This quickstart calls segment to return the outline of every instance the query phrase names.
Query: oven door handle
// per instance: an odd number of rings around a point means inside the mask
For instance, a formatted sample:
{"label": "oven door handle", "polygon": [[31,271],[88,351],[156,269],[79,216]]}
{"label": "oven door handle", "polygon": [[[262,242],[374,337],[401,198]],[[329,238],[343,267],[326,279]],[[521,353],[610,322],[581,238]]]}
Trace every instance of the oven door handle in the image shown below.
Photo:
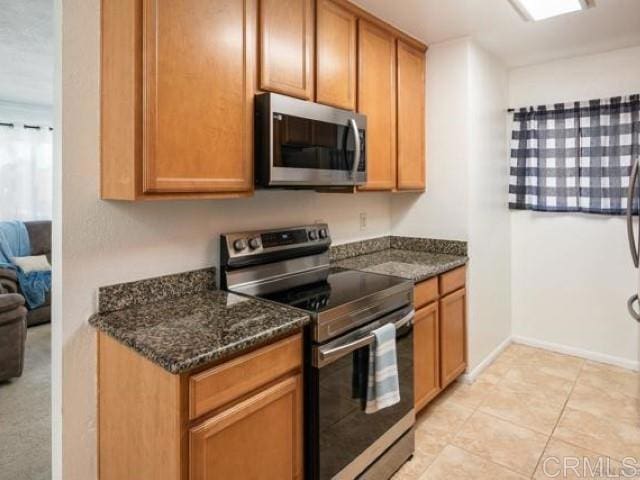
{"label": "oven door handle", "polygon": [[[317,352],[318,353],[317,358],[319,367],[325,364],[330,363],[335,359],[365,346],[372,344],[375,340],[375,336],[372,332],[351,342],[341,345],[333,347],[320,347]],[[412,310],[394,323],[396,330],[398,330],[406,326],[410,325],[415,315],[415,311],[413,308]]]}

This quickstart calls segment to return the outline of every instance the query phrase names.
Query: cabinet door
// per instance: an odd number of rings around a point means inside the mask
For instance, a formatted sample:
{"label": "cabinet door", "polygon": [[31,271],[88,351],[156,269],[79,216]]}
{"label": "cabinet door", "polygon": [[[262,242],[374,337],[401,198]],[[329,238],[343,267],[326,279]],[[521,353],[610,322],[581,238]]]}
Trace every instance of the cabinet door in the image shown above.
{"label": "cabinet door", "polygon": [[356,107],[356,54],[357,20],[354,14],[330,0],[318,0],[316,18],[316,102],[354,111]]}
{"label": "cabinet door", "polygon": [[441,377],[440,379],[441,387],[444,388],[459,376],[466,369],[466,293],[465,289],[460,289],[440,299],[439,313],[440,353],[440,369]]}
{"label": "cabinet door", "polygon": [[397,186],[398,190],[424,190],[426,185],[425,172],[425,121],[425,53],[398,39],[397,52],[398,112],[397,116],[398,130]]}
{"label": "cabinet door", "polygon": [[260,0],[259,26],[260,36],[260,88],[267,91],[271,91],[305,99],[311,99],[313,95],[312,49],[313,45],[313,19],[312,0]]}
{"label": "cabinet door", "polygon": [[253,139],[253,107],[255,47],[255,0],[144,0],[144,61],[143,192],[228,192],[247,191],[252,189]]}
{"label": "cabinet door", "polygon": [[358,111],[367,115],[367,150],[366,155],[368,175],[367,183],[361,190],[390,190],[395,188],[396,154],[396,93],[395,70],[395,41],[392,34],[364,20],[359,20],[358,51]]}
{"label": "cabinet door", "polygon": [[417,311],[414,322],[414,395],[416,412],[422,408],[440,391],[439,372],[438,302],[436,301]]}
{"label": "cabinet door", "polygon": [[302,396],[301,375],[294,375],[268,388],[225,410],[189,431],[190,453],[190,480],[248,479],[253,478],[281,480],[302,478]]}

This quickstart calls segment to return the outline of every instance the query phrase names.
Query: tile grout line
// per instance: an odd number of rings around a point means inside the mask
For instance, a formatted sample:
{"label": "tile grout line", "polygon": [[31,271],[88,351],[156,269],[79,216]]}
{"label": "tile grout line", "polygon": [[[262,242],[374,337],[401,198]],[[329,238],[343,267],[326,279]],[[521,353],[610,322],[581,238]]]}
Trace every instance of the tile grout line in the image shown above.
{"label": "tile grout line", "polygon": [[[421,480],[424,475],[438,459],[447,446],[452,446],[457,448],[461,448],[455,445],[451,444],[451,439],[445,443],[445,444],[435,456],[432,462],[426,467],[424,471],[422,471],[418,479]],[[455,437],[466,424],[469,420],[474,414],[479,407],[479,405],[472,409],[464,406],[453,401],[452,403],[460,407],[466,408],[472,412],[462,423],[453,436]],[[454,386],[453,382],[452,384],[448,386],[445,390]],[[479,458],[485,459],[481,457],[476,454]],[[472,453],[467,451],[462,449],[468,453]],[[461,382],[460,385],[464,385]],[[423,410],[424,413],[427,410]],[[425,476],[425,480],[429,480],[426,478]]]}
{"label": "tile grout line", "polygon": [[[484,403],[488,394],[485,394],[476,407],[468,409],[472,412],[464,421],[457,430],[453,438],[445,444],[445,445],[438,453],[433,461],[422,474],[427,472],[430,467],[435,463],[447,446],[451,446],[459,449],[469,454],[498,467],[523,477],[527,477],[520,472],[516,471],[511,468],[495,462],[494,461],[458,445],[452,444],[451,441],[460,433],[476,412],[493,417],[499,420],[506,421],[514,425],[519,426],[518,425],[490,414],[480,411],[480,409]],[[509,366],[496,384],[492,384],[488,389],[493,390],[504,378],[504,376],[513,368]],[[461,407],[468,408],[465,405],[457,404],[454,400],[453,403]],[[488,366],[490,366],[501,357],[499,356]],[[474,383],[478,381],[478,377],[474,382]],[[421,475],[419,480],[423,480]]]}
{"label": "tile grout line", "polygon": [[[602,457],[606,457],[612,460],[620,463],[622,459],[616,458],[610,455],[595,451],[595,450],[590,447],[586,447],[583,445],[576,442],[571,439],[566,439],[564,438],[558,441],[560,441],[575,447],[589,452],[595,455]],[[572,393],[583,370],[589,361],[585,359],[582,365],[571,392]],[[563,407],[562,413],[564,413],[566,406],[567,401]],[[559,422],[559,419],[555,426],[553,431],[555,432],[555,428]],[[581,409],[577,408],[576,411],[582,411]],[[612,419],[608,416],[609,420]]]}
{"label": "tile grout line", "polygon": [[[574,380],[571,388],[564,403],[551,433],[546,434],[547,440],[543,449],[542,449],[532,473],[529,478],[533,478],[537,470],[540,461],[544,454],[561,416],[565,408],[569,398],[576,384],[585,362],[583,361],[579,371]],[[517,427],[526,429],[534,433],[545,435],[529,427],[524,426],[507,419],[482,411],[480,409],[486,400],[487,395],[485,395],[482,401],[473,409],[473,413],[467,418],[459,430],[461,430],[475,413],[479,411],[481,414],[486,415],[498,420],[508,423]],[[482,456],[475,454],[476,456],[508,470],[523,476],[525,475],[510,468],[492,461]],[[505,377],[514,367],[510,366],[501,377],[499,381],[495,384],[492,384],[490,388],[493,389],[498,385],[503,382]],[[456,445],[452,445],[470,453],[465,449]],[[516,354],[516,359],[523,360],[520,356]],[[500,358],[499,356],[496,360]]]}
{"label": "tile grout line", "polygon": [[470,455],[474,456],[484,461],[510,472],[526,478],[526,475],[511,468],[501,464],[497,463],[490,459],[485,458],[477,453],[467,450],[466,448],[451,444],[448,443],[447,446],[451,446],[458,449],[462,450]]}
{"label": "tile grout line", "polygon": [[[482,414],[507,423],[519,428],[523,428],[539,435],[546,435],[547,439],[545,445],[542,449],[532,473],[528,478],[533,478],[535,475],[541,460],[564,412],[567,404],[586,362],[582,359],[583,361],[578,372],[573,381],[553,428],[549,434],[542,433],[531,428],[486,412],[480,410],[486,401],[490,391],[494,390],[499,384],[503,382],[506,376],[514,367],[514,365],[510,365],[503,374],[499,375],[500,379],[496,383],[489,386],[489,390],[478,404],[472,408],[456,401],[450,401],[456,406],[468,409],[471,413],[455,432],[450,440],[446,442],[444,446],[435,456],[432,461],[419,475],[419,479],[429,480],[424,475],[440,457],[447,446],[452,446],[491,464],[523,477],[527,479],[527,475],[492,460],[469,450],[452,443],[474,415],[478,412]],[[519,360],[526,360],[520,355],[516,354],[514,360],[519,364]],[[500,356],[493,361],[489,366],[494,363],[502,356],[503,352]],[[530,347],[536,350],[547,350]]]}
{"label": "tile grout line", "polygon": [[533,479],[543,457],[553,436],[560,421],[565,411],[566,406],[577,383],[579,377],[585,365],[585,361],[583,360],[579,371],[574,380],[570,390],[564,403],[552,430],[548,437],[544,447],[539,457],[532,475],[530,478]]}

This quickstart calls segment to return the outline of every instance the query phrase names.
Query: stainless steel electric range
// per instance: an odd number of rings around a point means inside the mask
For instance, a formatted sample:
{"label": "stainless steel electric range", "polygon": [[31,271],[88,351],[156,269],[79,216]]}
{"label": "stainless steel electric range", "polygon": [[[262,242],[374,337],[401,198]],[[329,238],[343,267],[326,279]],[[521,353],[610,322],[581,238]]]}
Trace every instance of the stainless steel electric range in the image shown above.
{"label": "stainless steel electric range", "polygon": [[[221,286],[228,290],[301,309],[310,314],[312,321],[305,331],[305,479],[348,479],[359,478],[388,479],[412,454],[414,449],[413,340],[413,283],[396,277],[330,267],[329,252],[331,237],[326,223],[290,228],[234,233],[221,236]],[[364,412],[369,350],[374,341],[372,331],[387,323],[395,323],[398,367],[401,401],[371,415]]]}

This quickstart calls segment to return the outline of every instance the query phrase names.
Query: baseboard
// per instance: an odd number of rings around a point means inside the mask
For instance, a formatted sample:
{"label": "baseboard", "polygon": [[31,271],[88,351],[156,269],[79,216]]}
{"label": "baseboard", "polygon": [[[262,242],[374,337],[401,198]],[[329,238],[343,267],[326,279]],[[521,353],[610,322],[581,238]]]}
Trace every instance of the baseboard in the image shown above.
{"label": "baseboard", "polygon": [[469,372],[466,372],[458,377],[458,381],[464,383],[473,383],[478,377],[512,342],[512,337],[508,337],[502,342],[479,363],[474,369]]}
{"label": "baseboard", "polygon": [[540,340],[516,335],[511,337],[513,342],[534,347],[574,356],[597,362],[604,363],[636,371],[640,370],[640,362],[626,359],[621,357],[617,357],[588,350]]}

